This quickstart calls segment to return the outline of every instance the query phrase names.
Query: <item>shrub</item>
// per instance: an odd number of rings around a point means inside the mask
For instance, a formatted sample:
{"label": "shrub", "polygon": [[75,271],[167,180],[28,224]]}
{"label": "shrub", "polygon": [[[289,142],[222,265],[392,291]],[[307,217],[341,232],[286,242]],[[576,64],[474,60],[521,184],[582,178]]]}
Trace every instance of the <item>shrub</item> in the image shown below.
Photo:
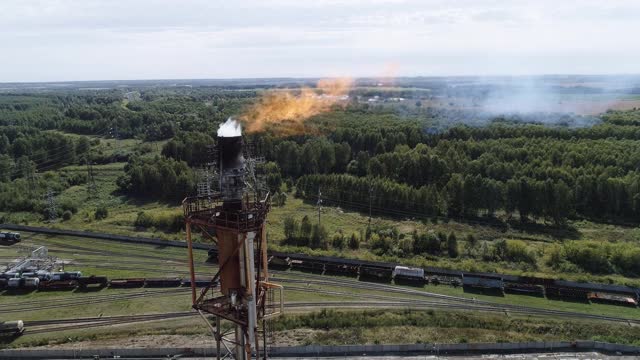
{"label": "shrub", "polygon": [[311,247],[315,249],[319,248],[326,249],[328,248],[327,238],[328,236],[326,228],[321,224],[319,225],[315,223],[312,227],[311,242]]}
{"label": "shrub", "polygon": [[62,215],[62,217],[63,221],[67,221],[71,219],[73,214],[70,210],[65,210]]}
{"label": "shrub", "polygon": [[528,249],[525,243],[521,241],[517,240],[510,240],[506,242],[506,247],[505,260],[516,262],[522,262],[530,264],[536,264],[536,257],[534,253]]}
{"label": "shrub", "polygon": [[612,273],[612,268],[609,259],[610,247],[607,245],[594,242],[581,242],[573,241],[565,244],[565,252],[567,260],[574,264],[591,273],[601,274]]}
{"label": "shrub", "polygon": [[298,222],[291,216],[284,217],[283,224],[284,229],[285,241],[289,244],[295,244],[300,232],[300,227]]}
{"label": "shrub", "polygon": [[147,228],[153,226],[152,218],[147,214],[143,211],[139,211],[141,212],[138,212],[137,217],[134,223],[135,227],[140,227]]}
{"label": "shrub", "polygon": [[358,239],[358,234],[354,232],[353,234],[352,232],[350,239],[349,238],[349,243],[348,245],[350,249],[355,250],[359,248],[360,244],[359,237]]}
{"label": "shrub", "polygon": [[100,205],[96,210],[95,214],[95,218],[96,220],[100,220],[104,219],[108,217],[108,210],[106,206],[102,205]]}
{"label": "shrub", "polygon": [[640,273],[640,249],[625,244],[617,247],[617,248],[611,260],[614,265],[618,270],[621,273],[628,276],[632,276],[637,277]]}
{"label": "shrub", "polygon": [[447,238],[447,249],[449,257],[453,258],[457,258],[459,254],[458,249],[457,239],[454,233],[452,231]]}
{"label": "shrub", "polygon": [[340,249],[340,250],[344,249],[345,245],[345,241],[344,236],[342,233],[338,232],[332,236],[332,247],[336,249]]}
{"label": "shrub", "polygon": [[176,232],[181,230],[184,226],[184,221],[183,216],[180,212],[170,211],[164,211],[151,213],[151,214],[141,211],[138,214],[134,224],[136,226],[146,228],[153,227],[167,231],[171,231]]}

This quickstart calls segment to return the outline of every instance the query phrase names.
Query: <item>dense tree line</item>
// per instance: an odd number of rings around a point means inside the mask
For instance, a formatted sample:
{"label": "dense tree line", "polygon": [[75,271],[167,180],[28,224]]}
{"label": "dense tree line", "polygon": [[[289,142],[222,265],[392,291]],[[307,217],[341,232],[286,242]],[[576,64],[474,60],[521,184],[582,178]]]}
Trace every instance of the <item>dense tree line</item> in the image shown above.
{"label": "dense tree line", "polygon": [[[230,116],[240,112],[240,108],[256,96],[256,91],[231,91],[207,88],[191,89],[190,91],[146,89],[121,89],[94,91],[60,91],[49,93],[0,94],[0,126],[26,126],[44,130],[56,129],[78,134],[127,138],[138,137],[149,141],[169,139],[181,130],[213,133],[218,124]],[[129,101],[129,95],[134,92],[140,95]]]}
{"label": "dense tree line", "polygon": [[214,141],[212,137],[204,133],[196,132],[181,132],[162,147],[162,155],[178,160],[186,161],[190,165],[197,165],[202,166],[213,161],[211,152]]}
{"label": "dense tree line", "polygon": [[89,139],[82,137],[76,138],[53,132],[43,131],[30,127],[0,127],[0,181],[6,181],[20,177],[27,177],[34,174],[36,170],[43,171],[54,169],[61,166],[85,162],[91,146]]}
{"label": "dense tree line", "polygon": [[[43,198],[46,191],[50,190],[55,193],[59,193],[69,188],[69,187],[86,183],[86,173],[80,172],[66,172],[47,172],[39,177],[30,179],[26,178],[19,178],[9,182],[0,182],[0,204],[2,204],[2,210],[8,212],[32,212],[39,213],[46,215],[46,207]],[[61,201],[57,207],[57,216],[61,216],[63,212],[68,211],[75,213],[78,209],[78,204],[67,201]]]}
{"label": "dense tree line", "polygon": [[132,196],[138,197],[160,199],[175,201],[181,200],[185,197],[194,193],[195,189],[195,178],[193,172],[184,161],[178,161],[163,157],[157,156],[153,158],[132,157],[125,167],[125,174],[117,179],[117,184],[120,189]]}
{"label": "dense tree line", "polygon": [[420,123],[411,122],[399,124],[381,122],[366,128],[347,121],[326,137],[280,139],[265,137],[262,145],[267,147],[267,157],[278,163],[284,176],[298,179],[298,194],[306,198],[314,198],[320,187],[326,196],[343,205],[363,209],[368,207],[371,192],[374,211],[386,208],[392,212],[426,216],[445,215],[459,217],[492,216],[500,210],[510,216],[517,215],[524,221],[531,218],[542,218],[560,225],[569,217],[582,216],[597,218],[621,217],[634,222],[640,214],[640,141],[585,135],[590,132],[597,133],[597,128],[621,127],[613,123],[621,123],[640,132],[640,126],[632,125],[640,112],[626,112],[609,112],[604,118],[604,124],[584,129],[532,125],[492,126],[478,128],[456,127],[439,134],[415,132]]}

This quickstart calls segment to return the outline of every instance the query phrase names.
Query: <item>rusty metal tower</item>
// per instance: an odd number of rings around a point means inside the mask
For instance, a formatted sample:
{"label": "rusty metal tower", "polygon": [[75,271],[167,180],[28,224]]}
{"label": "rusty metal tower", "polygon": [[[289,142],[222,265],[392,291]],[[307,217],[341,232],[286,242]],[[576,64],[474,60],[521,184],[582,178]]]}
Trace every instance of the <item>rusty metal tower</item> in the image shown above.
{"label": "rusty metal tower", "polygon": [[[217,139],[216,164],[220,191],[187,198],[183,201],[192,291],[192,305],[207,322],[214,335],[218,359],[233,357],[237,359],[267,358],[267,319],[281,313],[283,308],[282,286],[270,282],[267,264],[267,245],[265,222],[270,206],[270,193],[262,194],[244,181],[251,177],[251,162],[244,158],[242,136],[219,137]],[[217,244],[219,268],[207,286],[198,293],[192,246],[192,235],[194,231]],[[229,332],[221,328],[221,320],[228,320],[234,325]],[[206,314],[212,315],[216,318],[213,324],[207,319]],[[279,305],[274,302],[275,298],[279,299]]]}

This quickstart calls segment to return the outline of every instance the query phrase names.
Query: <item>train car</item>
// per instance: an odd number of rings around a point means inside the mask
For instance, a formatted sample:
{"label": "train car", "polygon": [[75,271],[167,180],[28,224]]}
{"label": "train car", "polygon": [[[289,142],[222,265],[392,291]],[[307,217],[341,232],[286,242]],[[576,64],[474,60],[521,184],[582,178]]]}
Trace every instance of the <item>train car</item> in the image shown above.
{"label": "train car", "polygon": [[24,288],[30,289],[34,289],[39,287],[40,281],[41,280],[36,277],[24,277],[23,280],[24,280],[23,284]]}
{"label": "train car", "polygon": [[392,280],[393,272],[393,268],[383,267],[366,266],[362,265],[364,266],[360,266],[359,277],[361,280],[370,281],[385,282],[389,282]]}
{"label": "train car", "polygon": [[179,278],[153,278],[149,279],[148,277],[145,282],[145,286],[148,287],[179,287],[181,284],[181,279]]}
{"label": "train car", "polygon": [[571,281],[561,280],[553,280],[553,286],[566,288],[580,290],[588,292],[598,292],[614,294],[625,295],[632,297],[637,299],[639,289],[621,285],[602,284],[594,283],[584,283]]}
{"label": "train car", "polygon": [[20,288],[23,287],[24,279],[15,277],[13,278],[8,279],[7,284],[7,288],[14,289]]}
{"label": "train car", "polygon": [[588,302],[588,291],[580,289],[571,288],[559,286],[545,286],[545,293],[548,298],[562,300],[578,301],[583,302]]}
{"label": "train car", "polygon": [[21,237],[20,233],[14,232],[10,232],[0,231],[0,244],[5,244],[9,245],[14,244],[21,241]]}
{"label": "train car", "polygon": [[460,271],[440,268],[430,267],[425,267],[425,281],[434,285],[447,284],[445,285],[461,286],[462,272]]}
{"label": "train car", "polygon": [[0,275],[1,278],[8,279],[13,278],[20,277],[18,273],[15,271],[7,271],[9,272],[5,272]]}
{"label": "train car", "polygon": [[509,281],[504,283],[504,292],[507,293],[520,294],[544,297],[544,287],[541,285],[530,284],[524,283],[518,283]]}
{"label": "train car", "polygon": [[109,284],[109,287],[114,288],[134,288],[143,287],[145,282],[145,278],[130,278],[128,279],[112,279]]}
{"label": "train car", "polygon": [[462,283],[463,287],[466,291],[488,293],[495,293],[502,294],[504,290],[504,283],[501,279],[497,279],[481,277],[469,276],[467,275],[462,277]]}
{"label": "train car", "polygon": [[342,275],[354,277],[358,277],[358,266],[336,262],[326,262],[325,265],[325,274]]}
{"label": "train car", "polygon": [[[195,286],[199,288],[202,288],[208,286],[211,280],[212,279],[206,278],[196,278],[195,281]],[[189,278],[185,278],[181,280],[181,286],[186,287],[190,287],[191,285],[191,279]]]}
{"label": "train car", "polygon": [[289,257],[285,256],[278,256],[274,255],[269,257],[268,261],[269,267],[270,268],[278,270],[284,270],[288,269],[291,265],[291,260]]}
{"label": "train car", "polygon": [[425,275],[425,283],[429,283],[433,285],[448,285],[456,287],[463,285],[461,279],[462,278],[443,275]]}
{"label": "train car", "polygon": [[407,284],[416,285],[423,285],[425,281],[424,273],[424,269],[420,268],[415,268],[403,266],[396,266],[392,272],[392,276],[395,282],[399,284],[403,283]]}
{"label": "train car", "polygon": [[20,336],[24,331],[24,324],[22,320],[15,321],[6,321],[0,322],[0,336],[5,337],[13,337]]}
{"label": "train car", "polygon": [[28,278],[22,277],[14,277],[16,278],[11,278],[7,280],[7,288],[13,291],[19,290],[22,291],[26,290],[27,291],[34,290],[39,287],[40,280],[36,277],[26,277]]}
{"label": "train car", "polygon": [[305,260],[291,260],[291,268],[295,270],[303,271],[321,274],[325,271],[325,265],[323,261]]}
{"label": "train car", "polygon": [[637,299],[628,296],[611,294],[605,293],[594,292],[590,292],[588,295],[588,299],[593,302],[597,302],[618,305],[630,306],[634,307],[638,305]]}
{"label": "train car", "polygon": [[78,282],[75,280],[51,280],[47,281],[41,281],[37,289],[47,291],[67,291],[75,289],[78,285]]}
{"label": "train car", "polygon": [[81,277],[82,277],[82,273],[79,271],[73,271],[69,272],[55,272],[51,273],[51,280],[57,280],[55,281],[66,280],[76,280]]}
{"label": "train car", "polygon": [[38,270],[37,272],[36,270],[35,276],[41,280],[39,281],[46,281],[51,280],[51,274],[49,271],[43,270]]}
{"label": "train car", "polygon": [[92,275],[87,277],[85,276],[80,277],[76,280],[81,288],[86,288],[90,286],[94,285],[99,288],[106,287],[108,283],[108,278],[105,276],[100,276]]}

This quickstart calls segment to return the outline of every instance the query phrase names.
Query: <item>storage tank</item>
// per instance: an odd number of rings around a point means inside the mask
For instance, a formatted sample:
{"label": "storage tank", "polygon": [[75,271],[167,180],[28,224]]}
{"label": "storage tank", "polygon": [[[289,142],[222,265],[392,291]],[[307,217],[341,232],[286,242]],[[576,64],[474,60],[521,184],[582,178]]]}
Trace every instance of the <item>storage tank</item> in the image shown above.
{"label": "storage tank", "polygon": [[69,279],[76,280],[82,276],[82,273],[79,271],[74,271],[70,272],[67,272],[66,274],[67,278],[64,280]]}
{"label": "storage tank", "polygon": [[24,332],[24,324],[22,320],[17,320],[15,321],[10,321],[0,322],[0,334],[9,335],[18,335]]}
{"label": "storage tank", "polygon": [[37,277],[41,280],[50,280],[51,276],[50,272],[45,270],[39,270],[37,271],[36,272],[36,277]]}
{"label": "storage tank", "polygon": [[37,288],[41,280],[36,277],[30,277],[28,278],[24,278],[24,286],[27,288]]}
{"label": "storage tank", "polygon": [[19,278],[10,278],[7,283],[7,287],[12,288],[17,288],[21,287],[22,283],[23,283],[23,279]]}
{"label": "storage tank", "polygon": [[424,279],[424,269],[420,268],[414,268],[402,266],[397,266],[394,268],[393,275],[394,277],[415,280]]}

